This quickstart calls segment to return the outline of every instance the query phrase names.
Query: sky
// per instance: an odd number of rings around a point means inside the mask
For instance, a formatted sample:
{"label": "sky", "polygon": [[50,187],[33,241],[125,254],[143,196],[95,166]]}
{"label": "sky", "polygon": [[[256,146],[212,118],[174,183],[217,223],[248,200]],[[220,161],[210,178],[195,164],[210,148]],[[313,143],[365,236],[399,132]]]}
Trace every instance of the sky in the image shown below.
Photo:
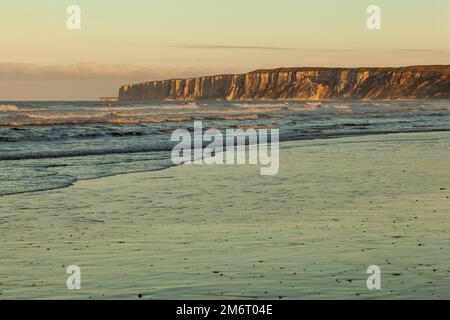
{"label": "sky", "polygon": [[[213,74],[245,72],[261,68],[301,66],[347,67],[372,66],[400,66],[424,64],[450,64],[450,0],[442,0],[266,0],[129,0],[125,1],[89,0],[2,0],[0,6],[0,100],[86,100],[104,96],[117,96],[119,86],[124,83]],[[81,10],[81,30],[69,30],[65,24],[69,16],[66,11],[69,5],[78,5]],[[378,5],[381,10],[381,30],[369,30],[366,25],[369,15],[366,11],[369,5]]]}

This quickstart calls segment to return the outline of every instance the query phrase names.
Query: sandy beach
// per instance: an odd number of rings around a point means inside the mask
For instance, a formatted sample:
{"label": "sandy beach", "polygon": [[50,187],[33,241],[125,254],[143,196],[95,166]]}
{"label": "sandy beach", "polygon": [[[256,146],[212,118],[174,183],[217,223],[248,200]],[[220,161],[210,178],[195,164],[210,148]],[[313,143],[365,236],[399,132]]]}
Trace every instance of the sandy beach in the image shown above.
{"label": "sandy beach", "polygon": [[[223,298],[252,299],[373,299],[377,298],[450,299],[450,238],[447,233],[450,228],[450,132],[379,135],[321,140],[283,142],[280,151],[280,173],[275,176],[260,176],[258,166],[204,166],[184,165],[160,171],[120,175],[93,180],[79,181],[69,188],[0,197],[0,299],[76,299],[219,299]],[[378,264],[382,273],[382,289],[371,291],[366,288],[367,268]],[[81,269],[81,290],[67,290],[67,265],[79,265]]]}

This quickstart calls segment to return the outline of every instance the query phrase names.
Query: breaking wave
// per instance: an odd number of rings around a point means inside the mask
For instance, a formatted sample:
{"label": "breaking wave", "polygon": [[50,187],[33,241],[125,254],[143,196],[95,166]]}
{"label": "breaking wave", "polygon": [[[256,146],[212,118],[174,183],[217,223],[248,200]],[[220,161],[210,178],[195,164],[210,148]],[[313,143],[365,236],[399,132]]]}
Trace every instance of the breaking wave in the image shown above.
{"label": "breaking wave", "polygon": [[279,102],[275,103],[233,103],[233,105],[242,108],[261,108],[280,107],[285,107],[289,106],[289,103],[287,102]]}
{"label": "breaking wave", "polygon": [[[120,118],[106,119],[102,118],[98,120],[93,119],[85,120],[54,121],[35,121],[19,122],[15,121],[7,122],[0,122],[0,126],[18,127],[25,126],[45,126],[68,125],[78,125],[101,124],[130,124],[153,123],[175,122],[179,122],[199,120],[257,120],[260,116],[257,114],[251,114],[249,115],[220,115],[180,117],[159,117],[135,119],[125,118]],[[261,115],[261,117],[268,118],[272,117],[277,118],[281,117],[283,115]]]}
{"label": "breaking wave", "polygon": [[187,104],[173,105],[166,105],[144,106],[101,106],[85,107],[83,108],[87,110],[106,111],[127,111],[148,110],[156,110],[154,109],[160,110],[158,109],[165,110],[178,110],[193,109],[197,109],[201,107],[196,103],[185,103]]}
{"label": "breaking wave", "polygon": [[15,112],[20,110],[18,106],[14,105],[0,105],[0,112]]}

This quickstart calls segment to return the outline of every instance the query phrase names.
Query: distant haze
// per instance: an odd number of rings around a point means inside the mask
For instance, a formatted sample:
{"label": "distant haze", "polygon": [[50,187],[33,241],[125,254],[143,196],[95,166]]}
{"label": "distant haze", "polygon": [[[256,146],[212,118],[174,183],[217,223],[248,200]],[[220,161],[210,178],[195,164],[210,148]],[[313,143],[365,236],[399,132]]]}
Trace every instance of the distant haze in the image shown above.
{"label": "distant haze", "polygon": [[[334,67],[391,66],[450,64],[450,0],[376,0],[382,11],[382,29],[375,31],[366,28],[366,9],[374,1],[356,0],[277,0],[180,0],[78,1],[24,0],[20,1],[3,1],[0,7],[2,14],[0,21],[2,47],[0,51],[0,100],[86,100],[104,96],[117,96],[120,84],[151,80],[228,73],[241,73],[261,68],[304,66]],[[66,7],[74,2],[81,7],[81,30],[67,30],[66,25]]]}

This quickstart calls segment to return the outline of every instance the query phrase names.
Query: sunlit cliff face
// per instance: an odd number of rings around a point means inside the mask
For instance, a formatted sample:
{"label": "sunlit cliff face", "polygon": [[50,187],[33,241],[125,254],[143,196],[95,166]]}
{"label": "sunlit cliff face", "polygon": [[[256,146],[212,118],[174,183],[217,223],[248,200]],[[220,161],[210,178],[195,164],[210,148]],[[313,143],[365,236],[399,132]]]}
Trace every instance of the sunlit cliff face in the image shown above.
{"label": "sunlit cliff face", "polygon": [[248,100],[299,99],[304,100],[349,99],[440,99],[450,98],[450,66],[420,66],[418,67],[394,68],[300,68],[265,70],[259,70],[245,74],[225,75],[148,82],[139,84],[125,85],[120,88],[119,96],[120,100],[200,100],[204,99],[217,100]]}

